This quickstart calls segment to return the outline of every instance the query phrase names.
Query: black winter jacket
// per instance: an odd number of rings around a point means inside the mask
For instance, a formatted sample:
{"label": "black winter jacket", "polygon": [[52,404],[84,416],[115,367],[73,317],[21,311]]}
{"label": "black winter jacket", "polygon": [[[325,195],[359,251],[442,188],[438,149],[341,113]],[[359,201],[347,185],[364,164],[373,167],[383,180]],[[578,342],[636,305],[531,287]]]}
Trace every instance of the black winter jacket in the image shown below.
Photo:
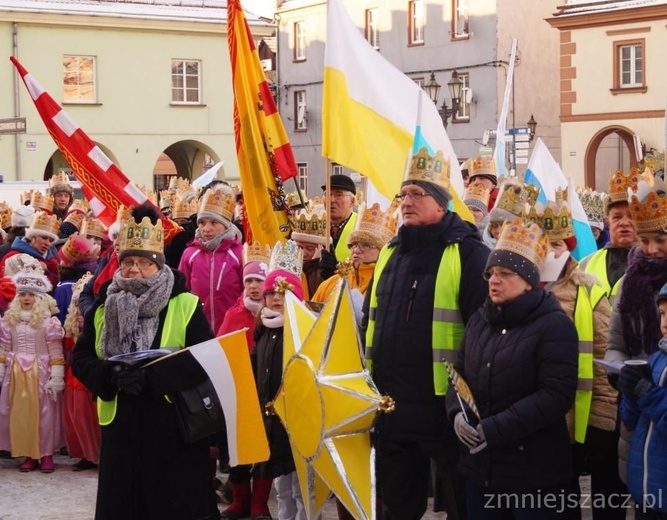
{"label": "black winter jacket", "polygon": [[[565,416],[573,404],[577,385],[578,338],[573,322],[566,316],[554,295],[537,288],[501,305],[495,305],[488,298],[481,310],[468,322],[455,367],[469,384],[481,416],[481,423],[488,447],[474,455],[462,448],[458,468],[465,476],[483,486],[508,490],[521,490],[548,487],[568,483],[571,470],[571,451]],[[461,406],[451,385],[447,395],[447,411],[452,423]],[[468,411],[469,418],[474,416]]]}
{"label": "black winter jacket", "polygon": [[433,441],[442,439],[443,430],[448,427],[443,398],[435,396],[433,380],[432,327],[436,276],[445,247],[459,243],[461,262],[461,277],[459,303],[464,323],[475,313],[488,293],[488,287],[482,276],[489,251],[479,238],[476,228],[449,211],[440,222],[430,225],[401,227],[397,236],[389,243],[397,248],[385,266],[380,279],[371,281],[365,305],[367,317],[372,284],[377,283],[378,306],[375,318],[375,331],[372,344],[373,378],[380,392],[391,396],[396,401],[396,410],[390,414],[381,414],[378,420],[378,432],[384,439]]}

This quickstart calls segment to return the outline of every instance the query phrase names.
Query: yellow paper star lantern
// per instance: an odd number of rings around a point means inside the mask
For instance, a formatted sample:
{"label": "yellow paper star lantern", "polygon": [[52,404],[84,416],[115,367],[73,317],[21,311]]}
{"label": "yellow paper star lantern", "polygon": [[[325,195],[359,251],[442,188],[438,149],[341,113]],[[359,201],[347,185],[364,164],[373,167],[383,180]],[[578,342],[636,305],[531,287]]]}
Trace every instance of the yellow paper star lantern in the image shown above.
{"label": "yellow paper star lantern", "polygon": [[379,394],[364,363],[361,344],[357,329],[348,285],[345,279],[340,280],[327,304],[317,318],[290,292],[286,293],[283,376],[281,386],[273,403],[273,409],[280,418],[289,436],[308,518],[315,518],[321,511],[323,505],[333,492],[357,519],[375,519],[375,484],[374,451],[371,445],[370,433],[377,410],[392,411],[394,402]]}

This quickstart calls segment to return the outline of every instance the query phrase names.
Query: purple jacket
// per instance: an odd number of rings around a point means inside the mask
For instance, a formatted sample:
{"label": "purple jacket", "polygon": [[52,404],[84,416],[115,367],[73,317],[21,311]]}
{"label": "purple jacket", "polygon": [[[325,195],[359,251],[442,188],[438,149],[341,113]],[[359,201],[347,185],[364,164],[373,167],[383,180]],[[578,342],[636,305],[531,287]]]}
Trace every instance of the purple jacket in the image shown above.
{"label": "purple jacket", "polygon": [[217,249],[213,252],[208,251],[198,238],[190,241],[182,256],[178,268],[185,274],[187,287],[200,299],[206,316],[213,330],[218,331],[228,309],[233,307],[243,290],[242,274],[243,270],[242,257],[242,244],[238,239],[228,240],[223,240]]}

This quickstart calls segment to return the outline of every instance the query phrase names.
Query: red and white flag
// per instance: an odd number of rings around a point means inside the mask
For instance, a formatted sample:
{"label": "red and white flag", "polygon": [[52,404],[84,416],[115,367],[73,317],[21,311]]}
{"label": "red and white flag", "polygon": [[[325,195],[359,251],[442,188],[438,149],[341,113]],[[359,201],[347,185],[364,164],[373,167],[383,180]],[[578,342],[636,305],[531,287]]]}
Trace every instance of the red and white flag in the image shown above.
{"label": "red and white flag", "polygon": [[82,189],[91,206],[92,211],[107,228],[115,221],[118,208],[122,205],[126,207],[137,206],[147,201],[158,211],[163,223],[165,243],[167,243],[181,230],[177,224],[167,218],[123,173],[31,75],[14,57],[9,57],[18,71],[49,133],[72,169],[75,177],[82,184]]}

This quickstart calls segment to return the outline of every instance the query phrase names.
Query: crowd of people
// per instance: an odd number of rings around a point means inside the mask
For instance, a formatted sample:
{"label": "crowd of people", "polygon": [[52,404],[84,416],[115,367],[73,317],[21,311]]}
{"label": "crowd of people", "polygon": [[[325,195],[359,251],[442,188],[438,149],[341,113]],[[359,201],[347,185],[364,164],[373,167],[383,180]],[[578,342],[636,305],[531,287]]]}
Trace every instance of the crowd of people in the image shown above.
{"label": "crowd of people", "polygon": [[[198,385],[208,377],[190,357],[180,355],[144,368],[122,361],[135,354],[153,350],[177,351],[245,327],[260,406],[272,402],[283,378],[284,293],[290,291],[317,313],[343,278],[348,282],[368,368],[378,391],[396,401],[393,413],[378,415],[372,437],[376,455],[376,519],[405,520],[422,518],[432,492],[434,508],[452,519],[581,518],[582,508],[591,507],[594,519],[625,519],[631,496],[635,518],[667,518],[662,491],[667,484],[667,391],[667,190],[660,176],[634,170],[612,174],[607,194],[582,189],[578,193],[599,249],[582,260],[572,256],[577,244],[566,188],[545,204],[537,202],[541,190],[516,178],[497,178],[492,157],[479,156],[465,163],[466,191],[462,198],[476,222],[468,222],[451,210],[450,171],[445,156],[422,149],[413,157],[398,193],[387,207],[357,200],[357,187],[349,176],[332,176],[327,199],[294,197],[291,205],[293,232],[286,244],[264,244],[244,239],[242,193],[220,180],[197,192],[186,179],[177,179],[151,204],[119,209],[116,222],[106,230],[83,200],[75,200],[66,174],[53,176],[48,193],[28,192],[16,209],[0,203],[0,451],[17,460],[17,471],[54,472],[53,454],[66,449],[77,472],[100,468],[95,519],[270,519],[269,493],[276,488],[280,520],[305,520],[306,514],[287,432],[275,414],[263,417],[271,456],[266,462],[228,468],[226,433],[187,443],[180,433],[170,396]],[[232,502],[220,512],[215,491],[217,469],[228,470]],[[161,216],[156,206],[183,229],[170,243],[164,244]],[[578,477],[590,474],[591,496],[582,496]],[[338,500],[338,518],[354,518]]]}

